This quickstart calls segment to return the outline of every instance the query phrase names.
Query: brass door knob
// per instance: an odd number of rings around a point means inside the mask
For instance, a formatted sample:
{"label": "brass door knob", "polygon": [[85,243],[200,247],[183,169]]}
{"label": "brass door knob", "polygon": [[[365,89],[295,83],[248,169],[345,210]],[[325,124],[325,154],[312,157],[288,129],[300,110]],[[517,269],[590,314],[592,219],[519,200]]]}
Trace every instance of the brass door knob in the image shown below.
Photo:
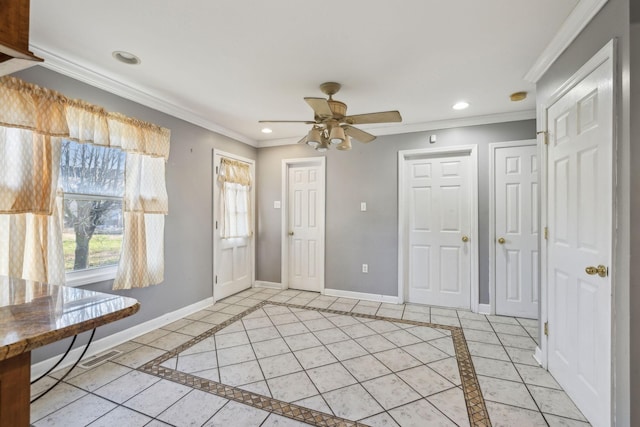
{"label": "brass door knob", "polygon": [[294,232],[293,231],[289,231],[288,235],[291,236],[295,235],[294,234]]}
{"label": "brass door knob", "polygon": [[608,274],[608,270],[606,266],[602,265],[598,265],[597,267],[591,266],[586,267],[585,270],[587,274],[592,275],[596,275],[596,274],[601,277],[606,277]]}
{"label": "brass door knob", "polygon": [[462,238],[462,242],[466,242],[465,243],[469,241],[469,237],[465,235],[463,235]]}
{"label": "brass door knob", "polygon": [[497,242],[502,245],[503,244],[507,241],[502,237],[501,237],[499,238],[498,238]]}

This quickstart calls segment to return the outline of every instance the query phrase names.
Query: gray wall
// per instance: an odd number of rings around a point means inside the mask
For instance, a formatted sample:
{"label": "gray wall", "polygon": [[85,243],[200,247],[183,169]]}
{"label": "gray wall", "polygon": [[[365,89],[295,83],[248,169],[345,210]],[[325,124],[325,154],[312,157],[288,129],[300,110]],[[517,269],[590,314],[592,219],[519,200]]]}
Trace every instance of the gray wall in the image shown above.
{"label": "gray wall", "polygon": [[[640,308],[640,291],[634,290],[630,304],[630,281],[637,288],[639,275],[635,272],[632,277],[629,272],[630,250],[634,253],[630,265],[637,265],[640,260],[636,251],[640,248],[640,232],[638,224],[634,225],[633,233],[635,238],[630,242],[630,217],[638,218],[640,214],[638,195],[631,192],[631,178],[637,178],[638,172],[631,177],[630,166],[634,164],[636,171],[640,165],[640,153],[636,147],[631,151],[630,134],[630,89],[629,74],[630,70],[629,49],[629,0],[609,0],[603,8],[578,37],[557,60],[537,84],[537,100],[545,99],[573,74],[612,38],[618,38],[618,84],[619,101],[617,107],[617,185],[617,224],[619,231],[615,249],[617,258],[612,270],[615,278],[613,292],[614,307],[613,346],[615,388],[614,392],[616,424],[620,426],[640,425],[640,409],[637,404],[640,400],[640,377],[636,363],[631,381],[629,364],[630,306],[635,310],[634,317],[638,316]],[[640,356],[637,340],[630,358],[637,361]],[[633,423],[630,419],[630,402],[635,402],[633,409]],[[633,334],[637,337],[639,327],[637,321]],[[633,211],[630,203],[634,205]]]}
{"label": "gray wall", "polygon": [[[165,227],[165,281],[161,284],[147,288],[115,292],[111,290],[111,281],[86,286],[82,288],[114,293],[135,298],[141,303],[141,310],[133,316],[99,328],[95,340],[192,304],[212,296],[213,257],[212,252],[212,149],[216,148],[252,159],[256,159],[256,149],[176,118],[77,81],[41,67],[35,67],[14,75],[20,78],[60,92],[68,97],[83,99],[91,103],[102,106],[108,111],[118,112],[163,126],[171,129],[171,149],[166,171],[169,210]],[[37,362],[63,352],[67,342],[61,342],[44,347],[32,353],[32,361]]]}
{"label": "gray wall", "polygon": [[[631,265],[640,265],[640,220],[640,196],[638,192],[638,184],[640,182],[640,44],[640,15],[638,21],[631,26],[631,40],[630,44],[631,56],[631,110],[630,114],[631,122],[631,183],[636,184],[631,195],[631,218],[635,219],[631,223]],[[638,272],[632,270],[631,277],[630,303],[631,311],[630,358],[635,362],[631,366],[631,401],[636,403],[631,409],[632,425],[640,425],[640,405],[636,404],[640,401],[640,356],[640,278]],[[636,1],[636,6],[640,11],[640,6]]]}
{"label": "gray wall", "polygon": [[[325,288],[395,296],[398,290],[398,193],[398,150],[465,145],[478,145],[480,284],[480,303],[489,303],[488,240],[489,155],[488,144],[494,142],[535,139],[535,120],[522,121],[380,137],[370,144],[353,143],[353,150],[346,152],[332,150],[327,153],[325,283]],[[298,145],[258,149],[257,196],[258,235],[257,240],[257,280],[281,282],[281,210],[273,209],[273,201],[281,199],[281,177],[282,159],[308,157],[319,154],[307,146]],[[437,144],[428,144],[429,134],[437,134]],[[369,264],[369,274],[360,273],[363,262]],[[360,204],[367,201],[367,212],[360,212]]]}

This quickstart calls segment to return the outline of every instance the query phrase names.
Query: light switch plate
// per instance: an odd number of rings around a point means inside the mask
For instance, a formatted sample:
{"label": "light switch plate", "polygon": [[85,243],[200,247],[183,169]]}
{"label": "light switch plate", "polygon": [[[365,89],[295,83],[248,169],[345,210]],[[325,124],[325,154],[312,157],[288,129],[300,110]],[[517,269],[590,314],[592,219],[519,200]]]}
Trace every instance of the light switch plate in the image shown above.
{"label": "light switch plate", "polygon": [[281,201],[274,201],[274,209],[280,209],[281,207]]}
{"label": "light switch plate", "polygon": [[363,212],[367,210],[367,206],[366,202],[361,202],[360,206],[360,210],[363,211]]}

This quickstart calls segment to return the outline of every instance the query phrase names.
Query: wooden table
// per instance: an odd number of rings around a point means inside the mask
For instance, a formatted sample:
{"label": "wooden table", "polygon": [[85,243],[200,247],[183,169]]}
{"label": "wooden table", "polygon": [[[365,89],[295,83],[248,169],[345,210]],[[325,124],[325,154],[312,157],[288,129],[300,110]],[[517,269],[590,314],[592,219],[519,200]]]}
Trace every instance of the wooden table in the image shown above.
{"label": "wooden table", "polygon": [[139,310],[139,303],[135,299],[63,286],[51,285],[0,276],[0,427],[14,427],[29,426],[30,414],[30,372],[31,350],[44,345],[69,337],[134,314]]}

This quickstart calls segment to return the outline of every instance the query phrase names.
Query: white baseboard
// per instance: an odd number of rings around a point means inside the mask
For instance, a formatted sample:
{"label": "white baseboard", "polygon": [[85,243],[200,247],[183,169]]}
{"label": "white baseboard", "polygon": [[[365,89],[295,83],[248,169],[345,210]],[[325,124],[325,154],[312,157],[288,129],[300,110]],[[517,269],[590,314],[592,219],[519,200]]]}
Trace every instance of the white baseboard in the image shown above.
{"label": "white baseboard", "polygon": [[533,356],[533,357],[537,362],[540,366],[543,366],[543,355],[542,351],[540,347],[536,346],[535,352]]}
{"label": "white baseboard", "polygon": [[329,296],[349,298],[365,300],[370,301],[388,303],[399,304],[399,298],[396,296],[364,293],[325,288],[323,294]]}
{"label": "white baseboard", "polygon": [[[139,336],[161,327],[178,320],[203,309],[213,304],[213,298],[210,297],[206,299],[150,320],[127,329],[105,337],[96,341],[92,342],[87,352],[84,357],[85,360],[89,357],[96,355]],[[60,359],[61,354],[37,363],[31,365],[31,376],[32,380],[39,377],[43,374]],[[56,369],[61,369],[65,367],[70,366],[76,361],[84,349],[84,344],[79,347],[71,350],[65,359]]]}
{"label": "white baseboard", "polygon": [[282,283],[263,281],[255,281],[254,286],[256,288],[265,288],[282,290],[285,289],[283,284]]}
{"label": "white baseboard", "polygon": [[491,305],[489,304],[479,304],[478,307],[478,313],[481,314],[488,315],[492,314],[491,311]]}

